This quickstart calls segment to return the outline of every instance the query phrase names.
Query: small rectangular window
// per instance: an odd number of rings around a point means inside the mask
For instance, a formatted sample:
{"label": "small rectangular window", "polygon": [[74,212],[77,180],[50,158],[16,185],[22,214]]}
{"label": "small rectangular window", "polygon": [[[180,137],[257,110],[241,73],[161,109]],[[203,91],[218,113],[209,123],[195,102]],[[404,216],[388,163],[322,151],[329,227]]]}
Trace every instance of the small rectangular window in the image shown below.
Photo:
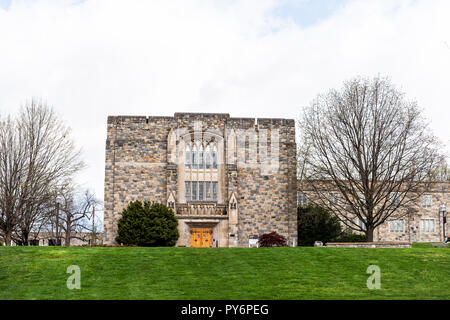
{"label": "small rectangular window", "polygon": [[424,232],[435,232],[435,220],[433,219],[422,219],[421,222],[421,231]]}
{"label": "small rectangular window", "polygon": [[297,193],[297,205],[306,206],[308,201],[307,199],[307,195],[306,193],[298,192]]}
{"label": "small rectangular window", "polygon": [[330,193],[329,196],[329,204],[332,205],[337,205],[338,201],[338,195],[335,193]]}
{"label": "small rectangular window", "polygon": [[426,194],[422,195],[422,206],[426,207],[430,207],[431,205],[431,195],[429,194]]}
{"label": "small rectangular window", "polygon": [[192,182],[192,201],[197,201],[198,199],[198,182]]}
{"label": "small rectangular window", "polygon": [[213,201],[217,201],[217,186],[218,188],[217,182],[212,182],[212,191]]}
{"label": "small rectangular window", "polygon": [[207,182],[205,183],[206,189],[206,200],[212,200],[211,186],[211,182]]}
{"label": "small rectangular window", "polygon": [[185,182],[185,195],[186,201],[191,201],[191,182]]}
{"label": "small rectangular window", "polygon": [[199,200],[201,201],[205,200],[204,195],[204,182],[199,182]]}
{"label": "small rectangular window", "polygon": [[395,220],[389,221],[389,228],[390,232],[403,232],[404,230],[404,220],[400,219],[401,220]]}

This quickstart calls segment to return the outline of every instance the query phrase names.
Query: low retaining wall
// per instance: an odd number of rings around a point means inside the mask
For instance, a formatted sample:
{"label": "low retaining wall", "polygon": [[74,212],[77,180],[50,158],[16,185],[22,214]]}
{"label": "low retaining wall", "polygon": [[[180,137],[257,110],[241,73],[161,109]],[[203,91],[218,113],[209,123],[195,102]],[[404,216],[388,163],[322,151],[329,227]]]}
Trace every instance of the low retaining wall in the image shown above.
{"label": "low retaining wall", "polygon": [[355,248],[353,247],[370,248],[411,248],[411,243],[405,242],[350,242],[346,243],[340,242],[342,243],[336,242],[332,242],[324,244],[327,247],[350,247]]}
{"label": "low retaining wall", "polygon": [[434,248],[443,247],[449,247],[449,244],[447,243],[430,243],[430,247],[436,247]]}

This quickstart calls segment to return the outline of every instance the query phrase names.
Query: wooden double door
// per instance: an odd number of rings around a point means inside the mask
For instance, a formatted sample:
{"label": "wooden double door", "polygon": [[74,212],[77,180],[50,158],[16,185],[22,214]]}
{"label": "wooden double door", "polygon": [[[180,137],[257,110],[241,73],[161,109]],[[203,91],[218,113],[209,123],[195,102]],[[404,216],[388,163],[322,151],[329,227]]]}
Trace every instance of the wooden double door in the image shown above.
{"label": "wooden double door", "polygon": [[190,243],[191,247],[212,247],[212,228],[192,228],[191,231],[191,238]]}

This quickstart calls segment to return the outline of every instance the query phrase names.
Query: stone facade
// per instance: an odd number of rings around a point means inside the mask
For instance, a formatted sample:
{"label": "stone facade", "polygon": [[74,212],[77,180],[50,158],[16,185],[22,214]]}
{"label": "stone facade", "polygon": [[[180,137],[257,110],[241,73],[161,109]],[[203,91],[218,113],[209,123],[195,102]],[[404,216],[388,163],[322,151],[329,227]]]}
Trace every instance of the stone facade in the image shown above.
{"label": "stone facade", "polygon": [[173,209],[178,219],[180,237],[176,246],[190,246],[194,243],[191,234],[196,228],[211,229],[213,242],[209,246],[228,247],[249,247],[249,239],[274,230],[287,238],[290,245],[296,245],[297,232],[296,213],[296,164],[295,121],[290,119],[271,119],[233,118],[226,114],[175,113],[174,117],[108,116],[106,148],[105,191],[104,244],[114,244],[117,231],[117,223],[124,208],[133,200],[152,201],[166,204]]}
{"label": "stone facade", "polygon": [[[427,189],[424,193],[415,203],[411,214],[405,214],[405,210],[400,210],[383,224],[375,230],[374,237],[379,240],[388,241],[423,242],[439,242],[444,240],[444,227],[447,238],[450,234],[450,228],[449,223],[443,223],[443,216],[439,209],[443,203],[449,209],[450,191],[450,182],[434,183],[429,189]],[[393,231],[390,224],[394,220],[401,220],[403,224],[403,229],[400,225],[399,231]]]}
{"label": "stone facade", "polygon": [[[434,182],[423,188],[417,195],[410,197],[415,199],[414,203],[408,207],[400,208],[395,212],[382,224],[374,230],[374,241],[391,242],[442,242],[444,239],[444,227],[446,237],[450,237],[450,223],[443,223],[444,219],[440,208],[443,204],[448,212],[450,201],[450,182]],[[326,181],[316,182],[313,188],[311,183],[299,180],[298,187],[297,202],[304,205],[310,202],[320,204],[318,192],[331,195],[337,195],[337,200],[342,201],[343,197],[339,195],[339,192],[333,188],[331,183]]]}

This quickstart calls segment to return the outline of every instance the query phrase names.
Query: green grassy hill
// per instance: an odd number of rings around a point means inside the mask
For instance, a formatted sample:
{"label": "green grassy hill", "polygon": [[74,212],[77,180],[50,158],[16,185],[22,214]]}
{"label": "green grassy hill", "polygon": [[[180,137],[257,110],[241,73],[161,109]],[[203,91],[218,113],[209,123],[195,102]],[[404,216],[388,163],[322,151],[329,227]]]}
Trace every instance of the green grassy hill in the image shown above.
{"label": "green grassy hill", "polygon": [[[153,248],[19,247],[0,247],[0,299],[450,299],[450,249],[419,246],[411,249],[326,248],[269,248],[247,249],[209,248]],[[68,290],[65,282],[69,276],[66,272],[69,265],[78,265],[81,270],[81,290]],[[366,286],[368,265],[378,265],[381,270],[381,290],[369,290]]]}

